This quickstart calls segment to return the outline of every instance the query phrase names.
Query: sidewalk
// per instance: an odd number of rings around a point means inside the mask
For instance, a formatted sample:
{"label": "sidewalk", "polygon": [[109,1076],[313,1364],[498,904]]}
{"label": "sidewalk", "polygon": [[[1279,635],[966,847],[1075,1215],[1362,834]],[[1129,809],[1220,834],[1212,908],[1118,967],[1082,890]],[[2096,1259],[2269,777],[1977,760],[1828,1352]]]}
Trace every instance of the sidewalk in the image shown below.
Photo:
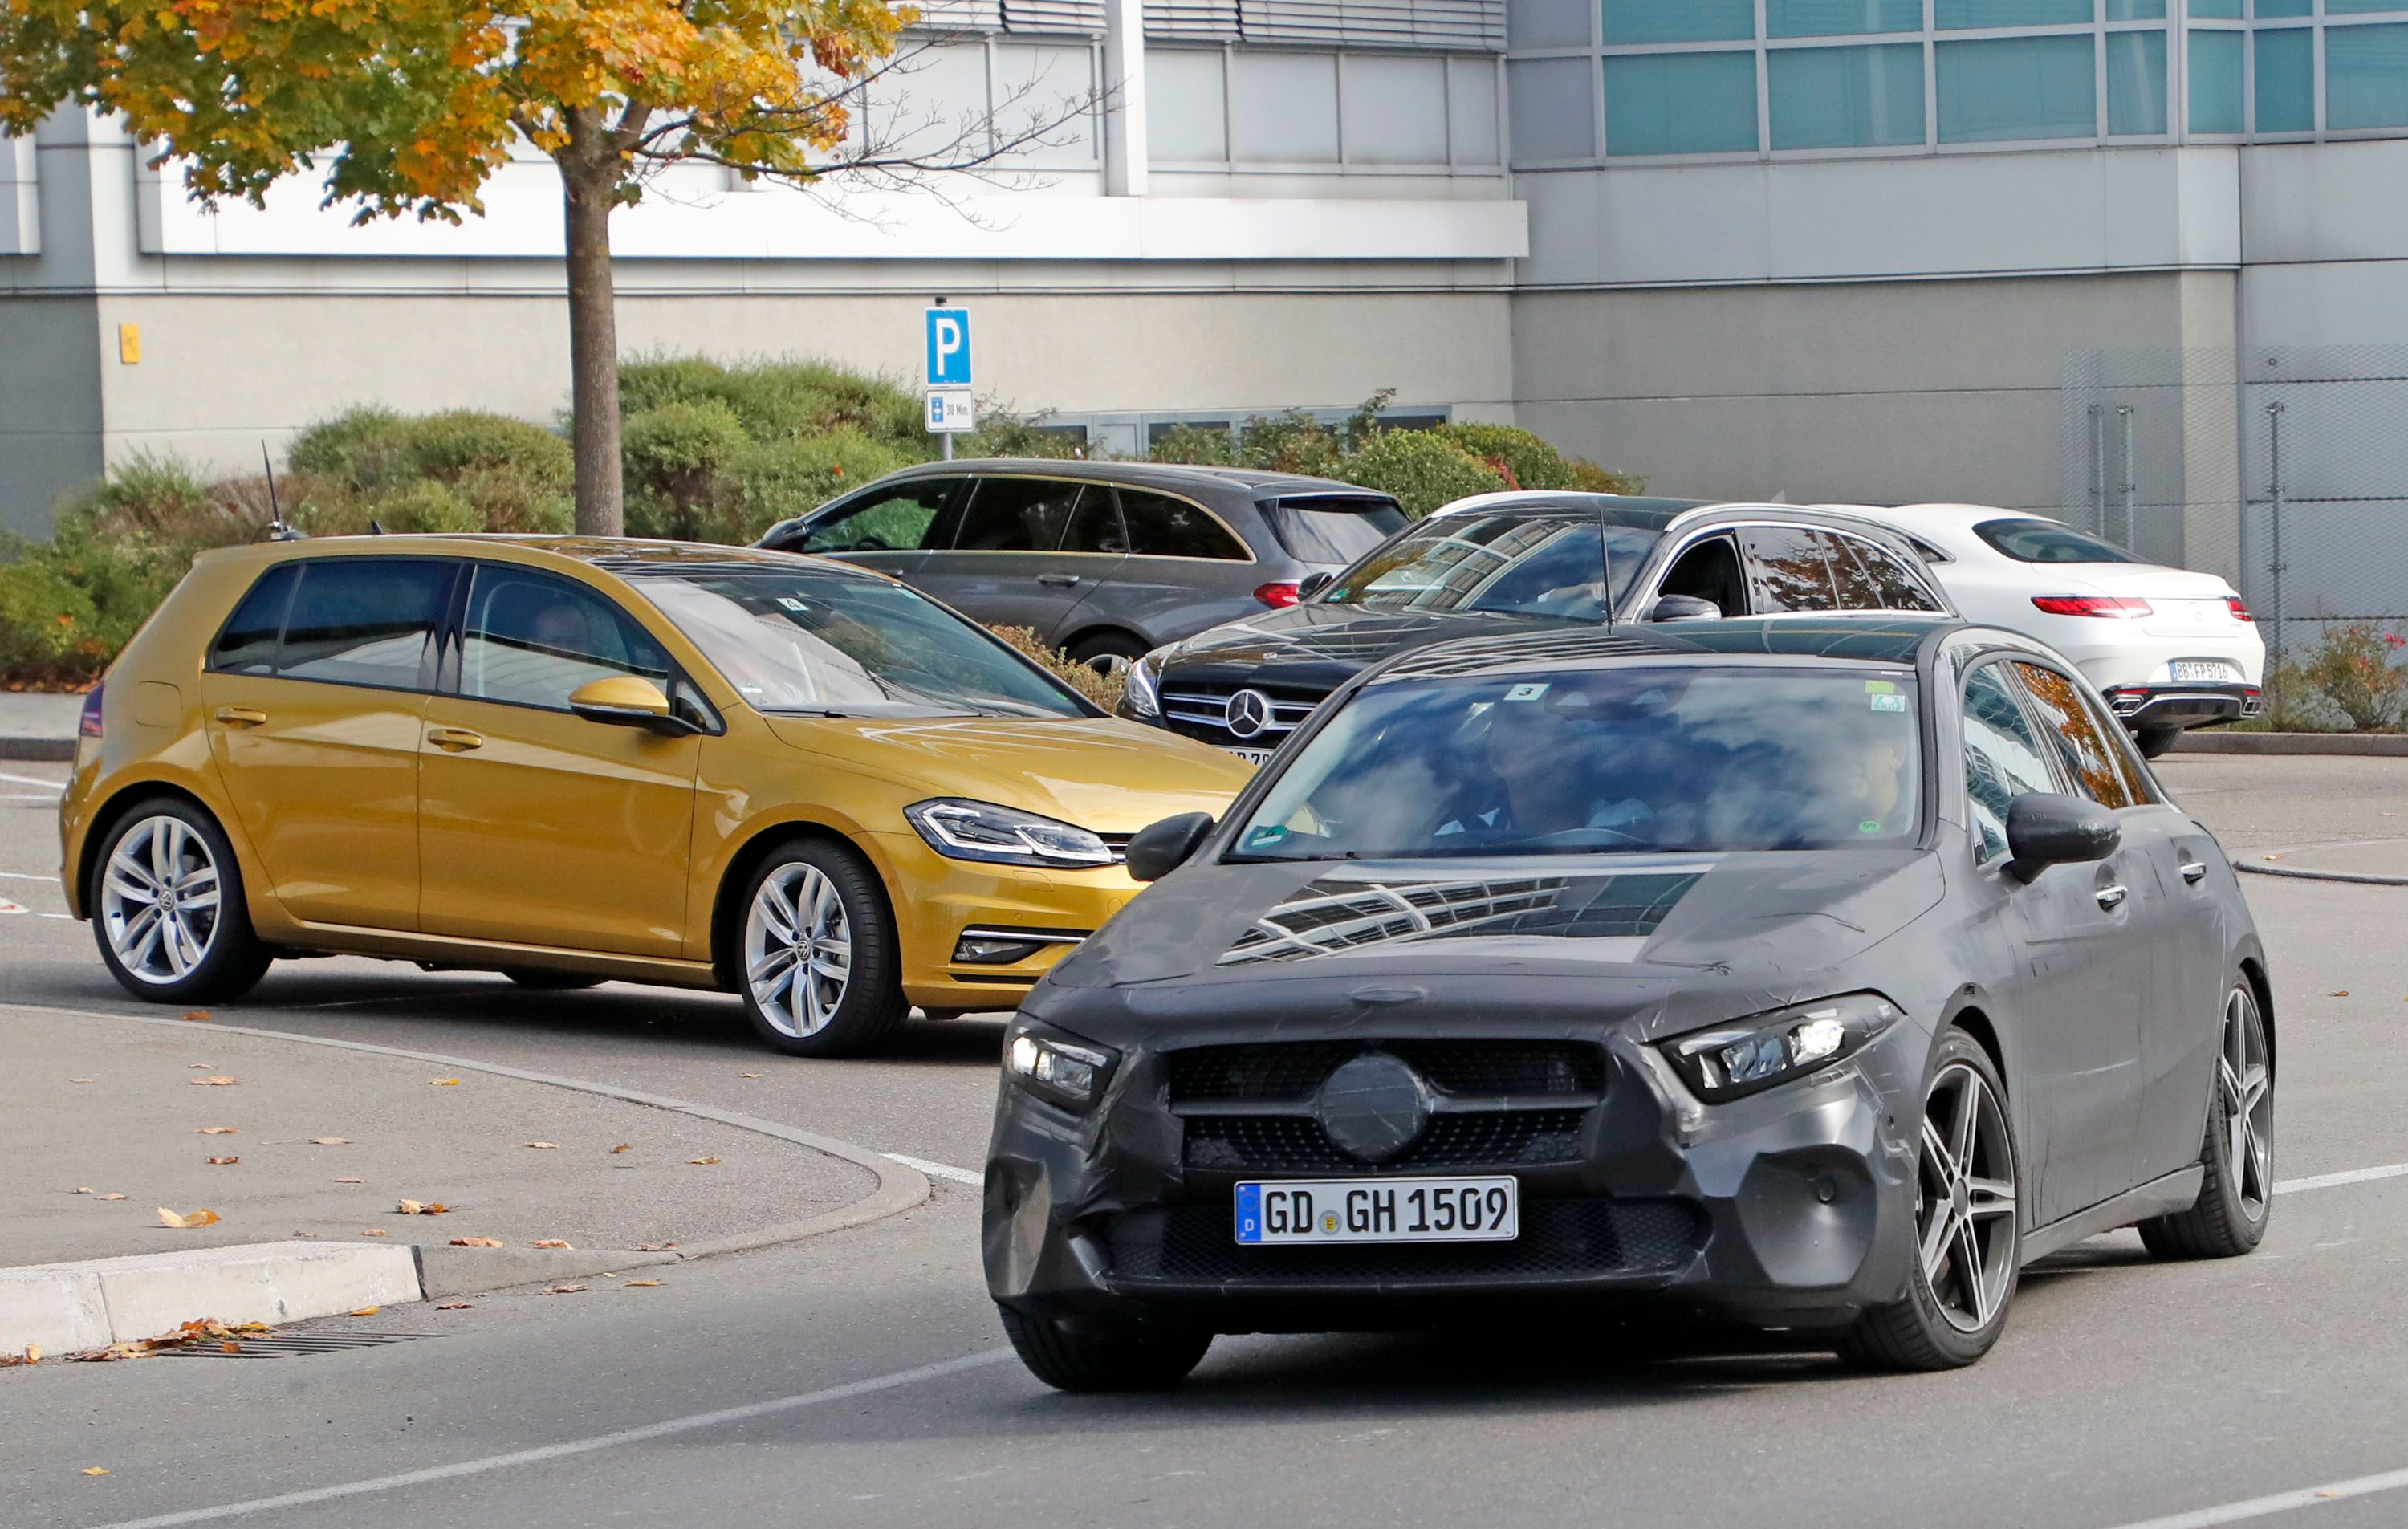
{"label": "sidewalk", "polygon": [[2180,805],[2204,821],[2243,870],[2265,874],[2408,882],[2408,758],[2200,755],[2179,753],[2157,763],[2157,774]]}
{"label": "sidewalk", "polygon": [[30,693],[0,692],[0,760],[61,761],[72,758],[82,696]]}

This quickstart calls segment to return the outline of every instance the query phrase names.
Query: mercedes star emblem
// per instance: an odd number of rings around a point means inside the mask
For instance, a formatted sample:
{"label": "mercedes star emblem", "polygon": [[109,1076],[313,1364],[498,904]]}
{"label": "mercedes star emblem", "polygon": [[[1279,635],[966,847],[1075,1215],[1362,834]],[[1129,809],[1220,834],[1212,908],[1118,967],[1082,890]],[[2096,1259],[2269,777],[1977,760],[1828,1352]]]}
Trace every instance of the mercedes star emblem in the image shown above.
{"label": "mercedes star emblem", "polygon": [[1254,689],[1240,689],[1229,697],[1226,706],[1226,726],[1233,736],[1241,738],[1251,738],[1262,733],[1270,723],[1272,713],[1271,702],[1266,694]]}

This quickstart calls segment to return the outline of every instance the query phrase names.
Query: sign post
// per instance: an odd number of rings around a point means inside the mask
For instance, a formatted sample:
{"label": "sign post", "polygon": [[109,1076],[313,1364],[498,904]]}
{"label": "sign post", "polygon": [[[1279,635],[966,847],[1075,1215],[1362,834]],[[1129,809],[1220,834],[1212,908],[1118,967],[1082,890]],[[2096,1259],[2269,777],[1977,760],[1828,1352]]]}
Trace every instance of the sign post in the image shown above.
{"label": "sign post", "polygon": [[940,436],[946,461],[953,457],[953,435],[975,429],[969,319],[966,308],[946,307],[940,298],[938,305],[925,309],[926,430]]}

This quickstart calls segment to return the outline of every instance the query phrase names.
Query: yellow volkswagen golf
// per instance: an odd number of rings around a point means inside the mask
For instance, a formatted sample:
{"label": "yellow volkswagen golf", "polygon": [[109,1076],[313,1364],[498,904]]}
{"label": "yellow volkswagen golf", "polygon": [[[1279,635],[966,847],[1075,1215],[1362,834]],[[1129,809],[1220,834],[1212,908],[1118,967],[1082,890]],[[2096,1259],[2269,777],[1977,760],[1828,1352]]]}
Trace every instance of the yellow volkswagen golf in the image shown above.
{"label": "yellow volkswagen golf", "polygon": [[1161,816],[1224,807],[1250,770],[1221,751],[1110,717],[982,630],[887,577],[790,554],[640,541],[494,536],[382,536],[273,543],[205,554],[90,696],[62,819],[64,884],[116,979],[140,997],[182,1004],[226,1000],[251,988],[279,955],[336,951],[502,972],[533,988],[624,979],[738,992],[766,1042],[794,1054],[832,1056],[875,1047],[916,1004],[935,1014],[1012,1007],[1050,965],[1138,892],[1119,863],[1127,835]]}

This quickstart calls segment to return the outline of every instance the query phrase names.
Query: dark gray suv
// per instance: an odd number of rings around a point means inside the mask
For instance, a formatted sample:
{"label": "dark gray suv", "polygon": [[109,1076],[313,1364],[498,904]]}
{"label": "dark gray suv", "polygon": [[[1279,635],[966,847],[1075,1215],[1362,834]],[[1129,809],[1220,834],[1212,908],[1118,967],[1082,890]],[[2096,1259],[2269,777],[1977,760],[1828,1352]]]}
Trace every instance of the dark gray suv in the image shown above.
{"label": "dark gray suv", "polygon": [[1405,524],[1407,517],[1392,497],[1328,479],[1244,469],[1145,464],[984,459],[932,463],[897,472],[769,530],[761,547],[825,555],[885,571],[989,625],[1025,625],[1082,661],[1100,664],[1128,659],[1234,619],[1295,604],[1307,578],[1346,567]]}

